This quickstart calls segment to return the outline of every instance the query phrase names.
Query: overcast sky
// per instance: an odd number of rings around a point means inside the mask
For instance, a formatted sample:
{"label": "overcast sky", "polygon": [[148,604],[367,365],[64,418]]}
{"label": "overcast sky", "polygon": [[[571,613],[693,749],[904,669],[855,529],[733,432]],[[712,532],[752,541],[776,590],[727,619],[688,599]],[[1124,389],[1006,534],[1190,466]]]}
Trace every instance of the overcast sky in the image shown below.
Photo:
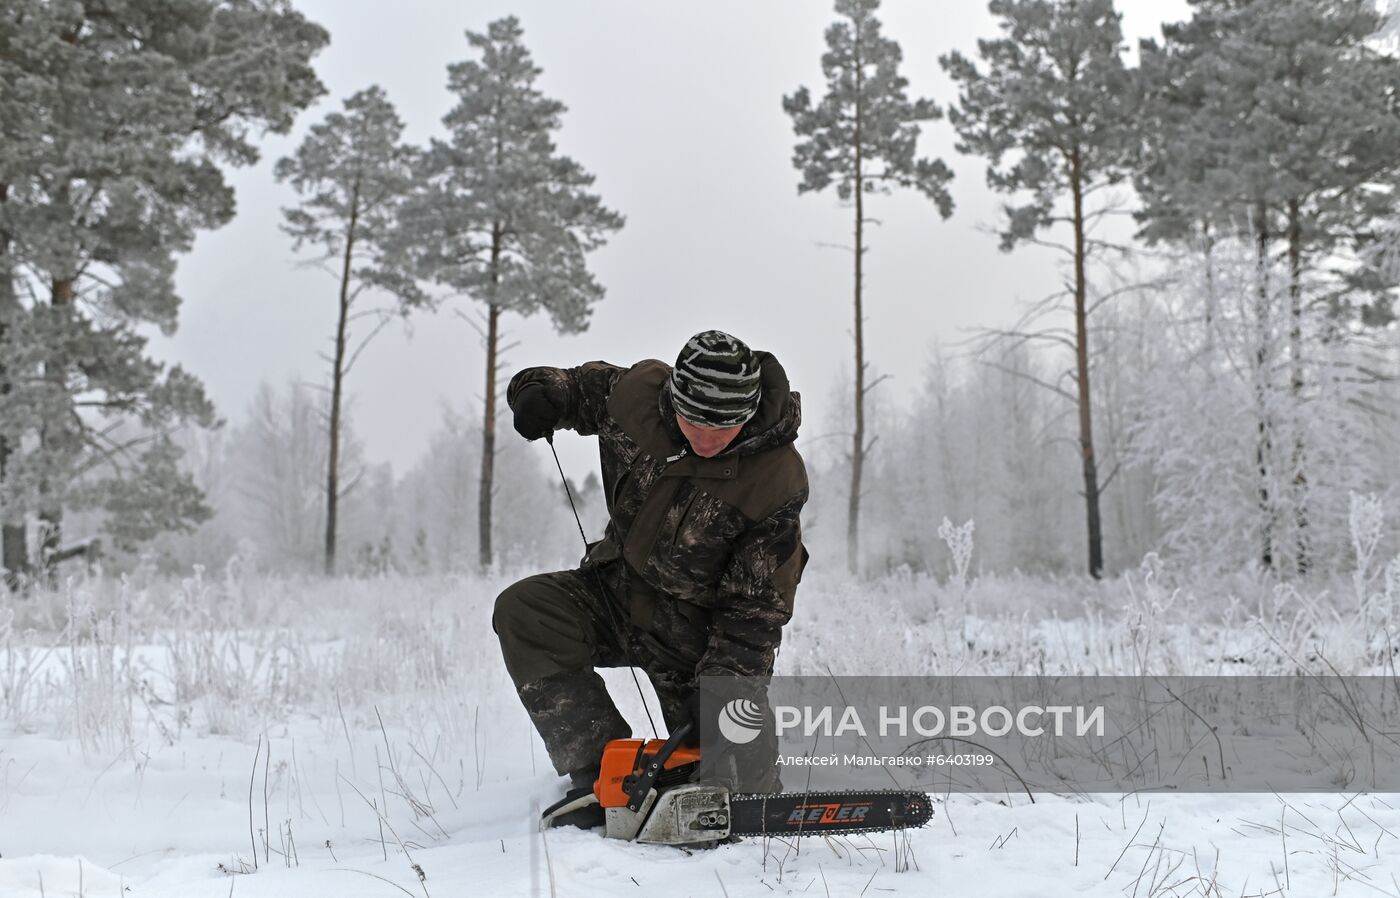
{"label": "overcast sky", "polygon": [[[157,355],[183,364],[203,379],[225,418],[239,420],[260,381],[326,381],[328,365],[320,360],[333,329],[336,283],[322,271],[298,268],[278,212],[295,195],[271,176],[274,162],[294,149],[307,128],[355,91],[377,82],[388,91],[416,144],[441,133],[440,120],[453,103],[445,87],[447,65],[469,55],[464,32],[511,13],[521,18],[527,45],[544,72],[539,87],[568,106],[557,144],[597,176],[596,191],[628,224],[590,263],[608,293],[582,335],[556,336],[545,318],[505,318],[511,349],[506,374],[532,364],[572,365],[595,358],[626,365],[649,356],[669,361],[696,330],[720,328],[777,355],[804,396],[807,439],[820,434],[841,372],[852,369],[851,255],[819,244],[849,244],[853,217],[831,194],[797,196],[791,125],[780,98],[801,85],[824,93],[819,62],[833,5],[817,0],[708,0],[702,3],[540,0],[443,1],[295,0],[299,9],[329,30],[332,42],[315,64],[330,93],[285,137],[268,137],[260,164],[231,174],[240,212],[229,226],[201,237],[178,271],[184,305],[178,334],[155,342]],[[944,222],[932,204],[913,191],[877,198],[866,207],[882,224],[870,231],[866,269],[867,353],[876,371],[894,378],[880,388],[901,396],[917,389],[930,348],[963,340],[974,327],[1010,324],[1019,306],[1056,290],[1059,279],[1051,253],[1031,247],[1002,255],[991,232],[1001,200],[985,187],[983,161],[958,155],[947,120],[926,125],[920,153],[943,158],[955,171],[955,214]],[[446,403],[479,415],[485,352],[467,323],[447,311],[385,330],[363,355],[349,383],[354,421],[372,461],[389,461],[400,474],[418,458]],[[946,105],[956,97],[936,58],[953,48],[974,54],[977,39],[997,33],[985,3],[971,0],[886,0],[880,14],[887,35],[901,43],[911,93]],[[1158,35],[1161,21],[1187,17],[1186,0],[1120,1],[1128,43]],[[590,440],[560,440],[565,465],[582,476],[595,454]],[[460,299],[455,307],[474,314],[481,306]]]}

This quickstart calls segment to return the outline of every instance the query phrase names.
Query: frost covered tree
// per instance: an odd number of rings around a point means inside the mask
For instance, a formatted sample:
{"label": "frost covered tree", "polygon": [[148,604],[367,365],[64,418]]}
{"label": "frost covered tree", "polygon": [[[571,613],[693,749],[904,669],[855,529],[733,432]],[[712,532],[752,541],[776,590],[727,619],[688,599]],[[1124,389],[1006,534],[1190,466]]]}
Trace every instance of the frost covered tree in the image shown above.
{"label": "frost covered tree", "polygon": [[[1004,364],[995,367],[939,350],[931,354],[911,404],[889,401],[891,394],[873,394],[867,413],[881,435],[882,451],[870,457],[865,477],[867,507],[880,510],[862,524],[862,557],[866,573],[899,571],[942,573],[950,550],[936,532],[939,519],[976,520],[978,570],[1064,573],[1077,567],[1082,554],[1074,525],[1082,519],[1082,503],[1070,488],[1077,466],[1072,421],[1060,399],[1032,382],[1050,375],[1054,361],[1021,342],[1000,354]],[[804,510],[804,530],[814,555],[841,551],[845,532],[828,531],[822,521],[844,522],[845,508],[840,484],[848,474],[844,454],[818,435],[804,452],[814,484],[810,515]],[[843,392],[827,405],[827,427],[834,431],[848,415],[849,394]]]}
{"label": "frost covered tree", "polygon": [[624,217],[604,207],[599,197],[588,189],[595,179],[574,160],[557,152],[552,134],[560,128],[564,105],[543,95],[534,84],[542,70],[531,60],[518,19],[509,16],[491,23],[485,33],[467,32],[467,39],[481,57],[449,65],[449,86],[458,103],[444,118],[448,139],[432,141],[415,173],[419,188],[404,206],[396,239],[420,276],[485,305],[483,338],[486,360],[478,501],[478,556],[483,568],[492,562],[492,512],[501,343],[500,317],[509,312],[527,316],[544,310],[561,332],[584,330],[593,306],[605,293],[586,265],[586,256],[623,225]]}
{"label": "frost covered tree", "polygon": [[[1266,569],[1277,569],[1285,562],[1302,574],[1313,564],[1315,447],[1309,445],[1308,405],[1329,389],[1320,381],[1333,377],[1338,342],[1361,329],[1393,321],[1394,272],[1377,263],[1376,245],[1395,216],[1400,137],[1400,60],[1373,41],[1383,21],[1372,0],[1320,3],[1303,0],[1195,0],[1190,21],[1164,27],[1164,44],[1143,43],[1142,72],[1150,128],[1145,127],[1138,187],[1145,203],[1140,218],[1146,240],[1198,246],[1204,254],[1206,318],[1220,315],[1215,259],[1221,241],[1244,242],[1254,253],[1252,329],[1243,348],[1253,379],[1255,502],[1259,515],[1259,559]],[[1368,379],[1363,367],[1351,369],[1351,376]]]}
{"label": "frost covered tree", "polygon": [[234,478],[236,463],[229,446],[236,428],[227,425],[216,429],[187,428],[173,436],[181,451],[180,464],[190,475],[195,486],[201,491],[212,511],[211,517],[191,532],[168,532],[140,547],[140,557],[161,571],[183,576],[199,564],[212,571],[240,554],[240,542],[247,536],[236,525],[240,511],[240,484]]}
{"label": "frost covered tree", "polygon": [[293,380],[282,392],[263,381],[248,407],[245,418],[231,434],[230,443],[240,531],[249,536],[261,555],[277,567],[309,568],[315,558],[324,510],[322,492],[326,453],[322,409],[311,389]]}
{"label": "frost covered tree", "polygon": [[287,131],[294,115],[323,91],[309,60],[327,41],[326,32],[277,0],[134,0],[120,4],[12,0],[0,7],[0,96],[5,142],[0,149],[0,229],[8,243],[4,278],[14,296],[0,349],[6,383],[0,388],[0,420],[7,448],[2,495],[7,525],[36,512],[41,522],[41,563],[48,570],[59,559],[64,508],[99,507],[109,510],[104,530],[119,545],[147,538],[163,529],[188,527],[208,513],[198,492],[180,469],[171,430],[185,423],[212,424],[213,411],[198,380],[179,366],[168,368],[149,357],[140,328],[153,325],[170,334],[176,327],[180,299],[174,288],[175,254],[188,250],[197,231],[225,224],[234,213],[234,199],[219,165],[247,165],[258,159],[252,139],[260,130]]}
{"label": "frost covered tree", "polygon": [[[1175,262],[1177,282],[1134,308],[1133,329],[1144,333],[1156,361],[1142,378],[1128,450],[1133,461],[1150,476],[1150,508],[1162,525],[1157,550],[1204,576],[1228,574],[1250,565],[1277,574],[1298,574],[1286,526],[1293,517],[1288,504],[1293,433],[1306,433],[1309,449],[1309,574],[1333,574],[1348,563],[1347,511],[1350,493],[1380,492],[1392,487],[1398,398],[1393,387],[1400,361],[1383,346],[1394,339],[1359,332],[1342,339],[1308,341],[1313,370],[1333,374],[1311,378],[1303,404],[1295,403],[1282,378],[1264,396],[1263,414],[1278,436],[1262,457],[1268,480],[1261,480],[1258,375],[1253,356],[1258,344],[1257,258],[1249,241],[1221,240],[1208,261],[1199,251],[1184,251]],[[1286,299],[1286,273],[1279,271],[1264,314],[1274,314]],[[1276,517],[1261,514],[1260,487],[1281,498]],[[1352,376],[1362,367],[1391,382],[1388,386]],[[1208,292],[1215,293],[1215,311],[1208,326],[1203,312]],[[1273,545],[1273,567],[1264,567],[1259,546]],[[1273,371],[1281,376],[1288,369],[1276,363]],[[1276,341],[1282,339],[1275,324],[1271,329]]]}
{"label": "frost covered tree", "polygon": [[[444,409],[440,426],[430,438],[418,462],[399,480],[396,491],[400,516],[394,528],[400,543],[413,546],[420,568],[454,573],[471,569],[477,557],[479,519],[471,513],[479,483],[471,474],[480,469],[481,421],[475,410]],[[497,486],[511,495],[511,514],[495,524],[499,564],[536,566],[566,564],[579,553],[579,536],[552,462],[546,466],[522,443],[499,448],[496,471]],[[590,534],[600,532],[607,518],[597,478],[591,475],[574,495],[585,528]]]}
{"label": "frost covered tree", "polygon": [[[323,490],[329,439],[325,425],[329,397],[300,382],[292,381],[279,391],[264,381],[249,404],[243,419],[233,429],[228,440],[227,483],[232,495],[226,495],[232,514],[228,525],[239,535],[250,540],[273,567],[311,570],[322,557],[320,550],[326,510]],[[361,446],[347,414],[341,421],[342,466],[352,484],[366,472]]]}
{"label": "frost covered tree", "polygon": [[[401,254],[388,252],[387,243],[400,209],[411,188],[414,150],[402,142],[403,124],[382,89],[374,85],[346,99],[343,111],[332,113],[312,128],[293,156],[280,159],[275,168],[277,179],[288,181],[302,199],[297,207],[284,210],[283,230],[293,237],[298,250],[308,243],[319,250],[315,263],[329,269],[338,281],[337,312],[330,356],[331,373],[325,501],[324,568],[327,575],[335,572],[337,540],[337,508],[343,492],[340,480],[340,436],[344,383],[360,354],[385,325],[423,300]],[[392,306],[355,307],[366,290],[386,291],[398,300]],[[357,320],[370,326],[355,343],[351,328]]]}
{"label": "frost covered tree", "polygon": [[805,86],[782,98],[783,110],[791,117],[797,139],[792,162],[803,177],[798,186],[799,194],[835,187],[839,200],[854,204],[854,388],[847,526],[847,561],[850,572],[858,571],[860,507],[865,460],[873,441],[866,441],[865,397],[877,382],[867,383],[864,332],[863,263],[867,249],[865,195],[889,192],[895,187],[915,188],[934,202],[944,219],[953,213],[953,200],[947,188],[953,173],[941,160],[917,157],[919,123],[939,119],[943,112],[931,100],[907,98],[908,81],[898,71],[903,56],[897,42],[881,34],[881,24],[875,15],[880,0],[836,0],[835,9],[841,19],[828,27],[825,36],[828,50],[820,58],[828,92],[817,103]]}
{"label": "frost covered tree", "polygon": [[[948,114],[960,137],[959,150],[988,158],[987,182],[995,191],[1030,196],[1023,205],[1007,205],[1000,246],[1007,252],[1022,242],[1048,245],[1065,253],[1072,267],[1073,338],[1069,341],[1075,355],[1073,400],[1078,410],[1079,445],[1087,528],[1088,574],[1101,577],[1103,558],[1100,500],[1102,488],[1094,440],[1091,382],[1089,259],[1096,246],[1090,234],[1095,223],[1110,211],[1088,205],[1091,196],[1123,180],[1131,158],[1128,149],[1135,123],[1131,116],[1131,80],[1122,59],[1121,19],[1110,0],[994,0],[988,6],[999,22],[1003,37],[978,41],[985,72],[957,51],[943,56],[940,63],[961,89],[958,103]],[[1041,231],[1064,225],[1070,228],[1070,246],[1040,239]]]}
{"label": "frost covered tree", "polygon": [[[280,386],[262,381],[238,418],[219,430],[190,429],[175,436],[183,451],[180,463],[208,499],[215,514],[192,533],[167,533],[142,548],[142,556],[165,571],[188,572],[195,563],[211,568],[235,560],[238,566],[277,571],[313,572],[323,567],[324,481],[329,436],[325,426],[330,394],[313,384],[291,378]],[[361,575],[396,564],[399,534],[393,530],[399,504],[389,464],[369,464],[355,426],[352,403],[347,398],[341,421],[342,480],[352,484],[339,507],[340,567],[347,573]]]}

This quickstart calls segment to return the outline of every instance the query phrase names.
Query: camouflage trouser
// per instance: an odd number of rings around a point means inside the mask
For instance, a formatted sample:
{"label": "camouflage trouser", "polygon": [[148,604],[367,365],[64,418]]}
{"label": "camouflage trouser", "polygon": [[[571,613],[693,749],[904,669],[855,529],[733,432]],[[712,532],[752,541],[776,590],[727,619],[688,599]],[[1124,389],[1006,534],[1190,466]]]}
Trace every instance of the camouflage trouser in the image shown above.
{"label": "camouflage trouser", "polygon": [[533,575],[506,588],[496,599],[492,626],[499,637],[506,667],[557,771],[590,783],[608,740],[632,736],[594,668],[634,666],[642,669],[654,685],[668,729],[679,724],[684,703],[695,689],[695,669],[709,641],[710,620],[706,609],[659,595],[643,584],[627,582],[625,563],[617,560],[599,567]]}

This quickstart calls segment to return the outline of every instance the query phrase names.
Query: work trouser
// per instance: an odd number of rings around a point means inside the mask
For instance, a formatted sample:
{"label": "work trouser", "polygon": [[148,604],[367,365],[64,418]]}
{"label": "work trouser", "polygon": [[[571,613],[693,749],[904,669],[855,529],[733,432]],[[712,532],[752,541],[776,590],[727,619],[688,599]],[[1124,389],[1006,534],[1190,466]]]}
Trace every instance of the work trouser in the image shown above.
{"label": "work trouser", "polygon": [[591,783],[608,740],[632,736],[595,668],[634,666],[643,670],[655,688],[668,729],[680,725],[685,702],[696,688],[695,669],[709,641],[710,622],[707,610],[657,593],[631,573],[620,558],[595,567],[534,575],[508,586],[496,599],[492,625],[499,638],[506,667],[558,773],[571,775],[578,784]]}

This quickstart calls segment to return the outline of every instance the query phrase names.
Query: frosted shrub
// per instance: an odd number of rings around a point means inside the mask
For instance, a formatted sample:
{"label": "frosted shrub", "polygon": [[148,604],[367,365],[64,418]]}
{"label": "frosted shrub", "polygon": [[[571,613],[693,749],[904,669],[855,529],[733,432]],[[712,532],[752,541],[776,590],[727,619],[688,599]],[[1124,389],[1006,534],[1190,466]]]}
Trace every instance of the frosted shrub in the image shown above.
{"label": "frosted shrub", "polygon": [[14,627],[16,614],[13,608],[0,607],[0,706],[5,718],[22,731],[26,729],[25,717],[34,696],[34,691],[30,687],[37,664],[35,659],[41,654],[32,644],[32,634],[16,634]]}
{"label": "frosted shrub", "polygon": [[1154,588],[1155,579],[1150,562],[1155,557],[1149,554],[1140,567],[1142,590],[1135,587],[1132,572],[1125,570],[1122,575],[1128,601],[1122,606],[1124,629],[1139,671],[1144,667],[1145,658],[1142,646],[1151,646],[1153,634],[1152,629],[1162,607]]}
{"label": "frosted shrub", "polygon": [[[1382,500],[1375,494],[1360,495],[1353,492],[1350,496],[1350,512],[1348,521],[1355,560],[1352,580],[1356,613],[1353,619],[1357,650],[1367,657],[1389,657],[1393,638],[1391,629],[1396,601],[1400,596],[1400,556],[1394,559],[1383,569],[1372,571],[1372,563],[1383,533],[1384,509]],[[1380,579],[1381,592],[1372,592],[1372,583]]]}
{"label": "frosted shrub", "polygon": [[134,740],[133,713],[135,696],[128,687],[133,683],[129,597],[123,590],[114,608],[99,610],[100,596],[95,581],[77,582],[70,577],[64,584],[63,595],[67,611],[66,642],[55,658],[62,675],[56,680],[46,680],[45,687],[67,685],[67,707],[58,709],[84,752],[89,754],[114,751],[131,752]]}
{"label": "frosted shrub", "polygon": [[966,591],[968,580],[968,571],[973,551],[973,534],[975,523],[971,518],[961,526],[954,526],[946,515],[939,526],[938,533],[950,552],[949,569],[949,585],[955,585],[960,593]]}
{"label": "frosted shrub", "polygon": [[1349,528],[1355,559],[1355,568],[1353,572],[1353,583],[1358,605],[1363,608],[1366,603],[1368,587],[1371,577],[1369,573],[1373,556],[1381,539],[1384,520],[1383,501],[1374,494],[1360,494],[1350,492]]}
{"label": "frosted shrub", "polygon": [[[88,754],[136,753],[143,745],[211,734],[250,739],[271,726],[299,719],[317,720],[330,738],[364,727],[405,726],[428,755],[437,741],[474,752],[483,736],[479,721],[512,719],[511,739],[532,733],[506,674],[489,621],[494,597],[521,572],[446,577],[389,575],[369,580],[271,577],[248,570],[195,570],[186,578],[161,577],[147,584],[98,577],[70,580],[67,589],[40,591],[25,602],[56,610],[53,629],[35,631],[24,624],[28,606],[0,607],[0,723],[75,739]],[[779,662],[783,674],[1271,674],[1331,671],[1377,674],[1387,670],[1400,594],[1400,558],[1383,565],[1369,536],[1376,506],[1368,497],[1358,499],[1356,547],[1368,598],[1358,607],[1348,575],[1293,585],[1256,573],[1226,578],[1170,567],[1154,554],[1121,577],[1105,581],[992,573],[971,577],[974,525],[944,521],[938,532],[951,554],[946,584],[906,568],[854,591],[843,575],[814,572],[805,580]],[[930,598],[941,589],[962,600],[938,610]],[[618,701],[635,699],[624,672]],[[854,646],[881,645],[878,658]]]}
{"label": "frosted shrub", "polygon": [[946,515],[939,526],[938,534],[948,548],[950,554],[949,565],[949,586],[955,589],[962,602],[962,645],[972,649],[973,644],[969,623],[972,610],[968,588],[968,570],[973,551],[973,541],[974,521],[970,519],[960,526],[954,526]]}

